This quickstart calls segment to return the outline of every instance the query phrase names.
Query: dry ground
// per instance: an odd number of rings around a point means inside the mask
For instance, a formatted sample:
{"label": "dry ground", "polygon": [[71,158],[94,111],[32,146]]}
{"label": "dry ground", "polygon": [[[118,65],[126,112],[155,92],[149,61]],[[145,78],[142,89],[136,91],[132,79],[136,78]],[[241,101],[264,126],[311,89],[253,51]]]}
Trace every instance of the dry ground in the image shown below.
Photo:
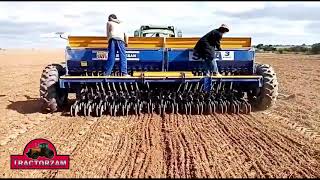
{"label": "dry ground", "polygon": [[[189,116],[183,115],[167,115],[163,118],[157,115],[130,116],[126,118],[105,116],[100,118],[69,117],[60,113],[48,114],[39,113],[39,79],[43,68],[48,64],[64,61],[64,50],[42,50],[14,50],[0,51],[0,75],[1,79],[0,94],[0,177],[320,177],[320,56],[261,54],[257,54],[257,62],[268,63],[274,67],[278,75],[280,86],[280,94],[278,102],[274,108],[263,112],[255,112],[250,115]],[[34,138],[45,138],[54,143],[59,154],[70,154],[70,170],[10,170],[10,154],[21,154],[25,145]]]}

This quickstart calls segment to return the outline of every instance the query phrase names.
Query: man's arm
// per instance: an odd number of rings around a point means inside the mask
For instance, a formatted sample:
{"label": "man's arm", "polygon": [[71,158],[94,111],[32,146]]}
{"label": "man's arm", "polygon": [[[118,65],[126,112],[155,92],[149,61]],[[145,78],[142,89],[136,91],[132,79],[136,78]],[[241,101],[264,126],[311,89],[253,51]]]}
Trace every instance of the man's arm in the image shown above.
{"label": "man's arm", "polygon": [[125,32],[124,35],[124,40],[127,47],[128,44],[128,38]]}
{"label": "man's arm", "polygon": [[223,50],[221,49],[220,40],[217,40],[216,42],[216,46],[219,51]]}
{"label": "man's arm", "polygon": [[222,38],[221,36],[217,35],[215,39],[215,44],[218,50],[221,51],[222,50],[221,47],[221,43],[220,42]]}
{"label": "man's arm", "polygon": [[108,38],[109,36],[109,35],[112,29],[112,26],[108,23],[107,22],[107,26],[106,31],[107,29],[106,34]]}
{"label": "man's arm", "polygon": [[108,38],[108,33],[109,29],[108,31],[109,27],[108,29],[108,22],[106,25],[106,35]]}
{"label": "man's arm", "polygon": [[220,51],[222,50],[221,47],[221,43],[220,42],[222,38],[221,34],[217,32],[214,32],[213,36],[214,42],[215,47]]}

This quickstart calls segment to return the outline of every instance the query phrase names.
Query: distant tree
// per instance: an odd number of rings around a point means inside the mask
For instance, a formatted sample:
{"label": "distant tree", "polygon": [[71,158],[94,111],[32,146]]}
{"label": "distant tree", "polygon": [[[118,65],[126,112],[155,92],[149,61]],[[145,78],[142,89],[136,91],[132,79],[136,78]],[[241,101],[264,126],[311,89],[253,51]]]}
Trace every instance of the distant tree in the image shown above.
{"label": "distant tree", "polygon": [[320,54],[320,43],[315,43],[317,44],[313,44],[311,47],[311,52],[314,54]]}
{"label": "distant tree", "polygon": [[256,47],[256,48],[261,49],[263,46],[263,44],[258,44]]}
{"label": "distant tree", "polygon": [[266,45],[261,48],[262,49],[265,51],[274,51],[277,49],[271,45]]}
{"label": "distant tree", "polygon": [[304,52],[308,51],[308,48],[307,48],[303,46],[295,46],[288,48],[291,50],[289,51],[296,52]]}

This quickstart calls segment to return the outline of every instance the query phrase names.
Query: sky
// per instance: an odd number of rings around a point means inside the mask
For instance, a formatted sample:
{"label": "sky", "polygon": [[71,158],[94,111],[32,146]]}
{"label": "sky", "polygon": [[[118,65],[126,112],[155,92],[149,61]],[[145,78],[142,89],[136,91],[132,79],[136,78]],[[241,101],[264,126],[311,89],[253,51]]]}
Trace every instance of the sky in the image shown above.
{"label": "sky", "polygon": [[0,48],[64,48],[67,44],[66,40],[58,38],[54,33],[57,32],[65,32],[66,35],[94,36],[105,36],[106,32],[106,23],[108,15],[112,13],[116,14],[118,18],[124,22],[124,27],[128,36],[133,36],[134,30],[138,29],[142,25],[148,24],[163,25],[172,25],[181,30],[184,37],[198,37],[202,36],[211,30],[217,28],[223,23],[228,25],[231,31],[223,37],[251,37],[253,45],[260,44],[285,44],[300,45],[304,43],[308,45],[320,42],[320,2],[307,1],[294,1],[290,2],[284,1],[233,1],[229,2],[223,1],[219,2],[213,1],[192,1],[178,2],[165,1],[149,2],[141,1],[131,2],[107,1],[103,2],[99,1],[77,2],[73,1],[65,2],[43,1],[45,2],[33,1],[26,2],[20,1],[2,1],[0,4]]}

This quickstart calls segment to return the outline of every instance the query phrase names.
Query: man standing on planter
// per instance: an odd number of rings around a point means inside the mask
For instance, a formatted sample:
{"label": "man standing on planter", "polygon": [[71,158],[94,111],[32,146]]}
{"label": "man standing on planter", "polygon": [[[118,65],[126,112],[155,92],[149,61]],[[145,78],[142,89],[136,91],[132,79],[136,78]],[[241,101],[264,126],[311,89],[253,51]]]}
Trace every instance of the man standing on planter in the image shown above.
{"label": "man standing on planter", "polygon": [[114,14],[110,14],[108,18],[107,27],[108,48],[108,59],[105,68],[105,72],[104,74],[108,76],[111,75],[112,71],[113,68],[115,63],[116,53],[119,52],[120,64],[120,72],[122,76],[129,76],[127,70],[126,48],[126,46],[128,41],[127,37],[122,28],[122,24],[121,23]]}
{"label": "man standing on planter", "polygon": [[206,65],[206,75],[210,75],[213,73],[217,76],[221,76],[221,74],[219,73],[216,60],[214,59],[215,49],[215,48],[220,51],[221,51],[220,41],[221,41],[223,34],[230,31],[227,25],[223,24],[217,29],[215,29],[207,33],[207,34],[200,38],[194,48],[194,56],[195,56],[204,60]]}

